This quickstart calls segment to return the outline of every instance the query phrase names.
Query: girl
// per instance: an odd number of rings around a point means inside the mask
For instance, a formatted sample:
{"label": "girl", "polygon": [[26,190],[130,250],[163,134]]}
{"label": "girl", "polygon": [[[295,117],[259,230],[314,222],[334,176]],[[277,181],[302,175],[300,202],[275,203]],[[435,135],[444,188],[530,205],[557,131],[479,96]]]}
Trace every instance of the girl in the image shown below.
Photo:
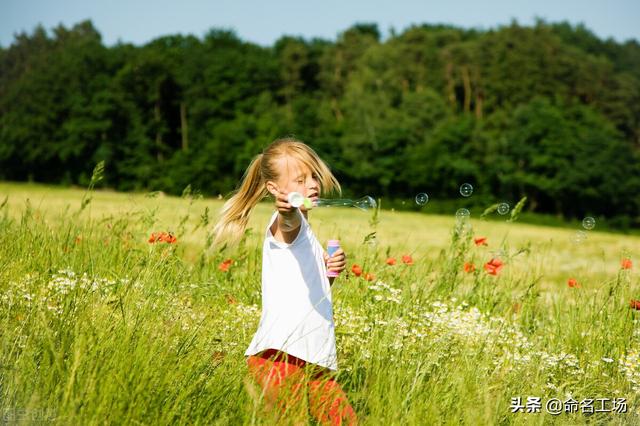
{"label": "girl", "polygon": [[258,329],[245,353],[249,370],[260,385],[269,407],[278,406],[278,414],[299,415],[306,417],[306,392],[311,413],[321,424],[357,424],[356,414],[332,374],[337,370],[336,348],[331,294],[330,287],[334,280],[326,276],[327,270],[342,272],[346,266],[345,253],[340,249],[330,258],[309,227],[307,208],[293,208],[287,199],[288,193],[296,191],[315,202],[323,191],[340,191],[340,185],[326,165],[310,147],[293,138],[277,139],[250,163],[236,194],[225,203],[220,220],[214,228],[216,242],[236,239],[244,233],[252,208],[269,193],[274,196],[276,209],[265,231],[262,265],[262,315]]}

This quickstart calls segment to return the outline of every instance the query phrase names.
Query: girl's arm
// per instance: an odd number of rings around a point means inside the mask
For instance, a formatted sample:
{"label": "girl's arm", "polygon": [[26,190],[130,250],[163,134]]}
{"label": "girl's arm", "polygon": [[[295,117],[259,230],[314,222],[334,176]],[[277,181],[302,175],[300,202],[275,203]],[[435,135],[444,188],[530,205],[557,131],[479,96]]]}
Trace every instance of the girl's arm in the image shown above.
{"label": "girl's arm", "polygon": [[[331,258],[326,252],[324,254],[325,262],[327,266],[327,270],[331,269],[336,271],[342,273],[346,267],[346,255],[342,249],[343,248],[339,248]],[[329,277],[330,286],[332,285],[336,277]]]}

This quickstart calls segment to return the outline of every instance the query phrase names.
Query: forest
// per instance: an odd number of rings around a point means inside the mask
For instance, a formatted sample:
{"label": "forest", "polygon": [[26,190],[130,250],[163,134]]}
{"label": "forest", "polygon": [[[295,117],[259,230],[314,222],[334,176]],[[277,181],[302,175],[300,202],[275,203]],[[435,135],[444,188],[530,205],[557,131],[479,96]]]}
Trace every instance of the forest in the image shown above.
{"label": "forest", "polygon": [[161,191],[180,195],[187,185],[206,196],[228,195],[235,188],[252,158],[277,137],[294,136],[311,145],[335,172],[347,196],[371,195],[391,200],[412,199],[421,191],[438,200],[456,199],[461,182],[473,183],[475,199],[484,204],[527,197],[527,210],[570,219],[591,215],[608,218],[614,227],[640,227],[640,44],[636,41],[602,40],[584,26],[538,20],[533,26],[512,23],[489,30],[466,29],[442,25],[416,25],[383,38],[377,24],[358,23],[338,34],[335,40],[283,36],[270,47],[241,40],[233,31],[213,28],[204,35],[166,35],[141,46],[124,43],[106,46],[91,21],[16,34],[12,45],[0,47],[0,180],[38,182],[60,185],[88,185],[97,162],[105,161],[103,186],[122,191]]}

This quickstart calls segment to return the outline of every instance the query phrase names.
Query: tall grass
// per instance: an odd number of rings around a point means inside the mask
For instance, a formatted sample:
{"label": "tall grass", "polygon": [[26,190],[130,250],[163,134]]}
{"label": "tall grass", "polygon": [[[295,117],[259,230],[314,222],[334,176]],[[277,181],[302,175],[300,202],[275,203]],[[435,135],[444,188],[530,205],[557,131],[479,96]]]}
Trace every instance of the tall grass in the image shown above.
{"label": "tall grass", "polygon": [[[630,308],[630,299],[640,298],[638,275],[640,238],[591,232],[583,244],[572,243],[574,230],[472,220],[469,226],[457,226],[453,217],[382,211],[375,217],[345,209],[320,209],[311,213],[311,223],[320,240],[340,238],[351,265],[357,264],[376,277],[371,282],[353,273],[345,274],[332,286],[341,383],[363,424],[632,424],[640,422],[640,381],[638,312]],[[270,420],[262,412],[259,393],[253,393],[243,356],[260,318],[260,270],[262,233],[272,206],[260,205],[239,247],[222,251],[211,246],[210,230],[222,202],[203,199],[187,190],[182,198],[151,194],[123,194],[61,190],[2,184],[0,213],[0,412],[8,422],[66,424],[268,424]],[[547,413],[544,405],[550,398],[581,403],[588,398],[626,398],[627,413]],[[541,397],[540,413],[512,412],[512,398]],[[482,266],[494,256],[506,263],[496,276],[487,274]],[[177,243],[148,242],[151,232],[170,232],[177,237]],[[631,258],[633,269],[620,269],[621,258]],[[488,246],[474,245],[477,236],[487,236]],[[227,272],[218,267],[225,258],[233,261]],[[577,278],[580,288],[567,287],[567,278]],[[464,272],[464,263],[474,263],[474,272]],[[401,255],[411,255],[414,264],[403,263]],[[397,259],[395,266],[384,263],[389,256]]]}

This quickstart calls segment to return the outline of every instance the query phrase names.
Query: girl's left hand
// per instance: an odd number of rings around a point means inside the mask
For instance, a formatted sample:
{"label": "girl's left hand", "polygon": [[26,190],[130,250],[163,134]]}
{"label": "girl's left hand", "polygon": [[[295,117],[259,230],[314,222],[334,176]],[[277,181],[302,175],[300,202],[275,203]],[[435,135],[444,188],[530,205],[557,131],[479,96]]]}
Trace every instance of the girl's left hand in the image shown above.
{"label": "girl's left hand", "polygon": [[346,255],[342,249],[343,248],[339,248],[331,258],[325,251],[324,256],[325,263],[327,267],[327,270],[332,270],[341,273],[346,267]]}

